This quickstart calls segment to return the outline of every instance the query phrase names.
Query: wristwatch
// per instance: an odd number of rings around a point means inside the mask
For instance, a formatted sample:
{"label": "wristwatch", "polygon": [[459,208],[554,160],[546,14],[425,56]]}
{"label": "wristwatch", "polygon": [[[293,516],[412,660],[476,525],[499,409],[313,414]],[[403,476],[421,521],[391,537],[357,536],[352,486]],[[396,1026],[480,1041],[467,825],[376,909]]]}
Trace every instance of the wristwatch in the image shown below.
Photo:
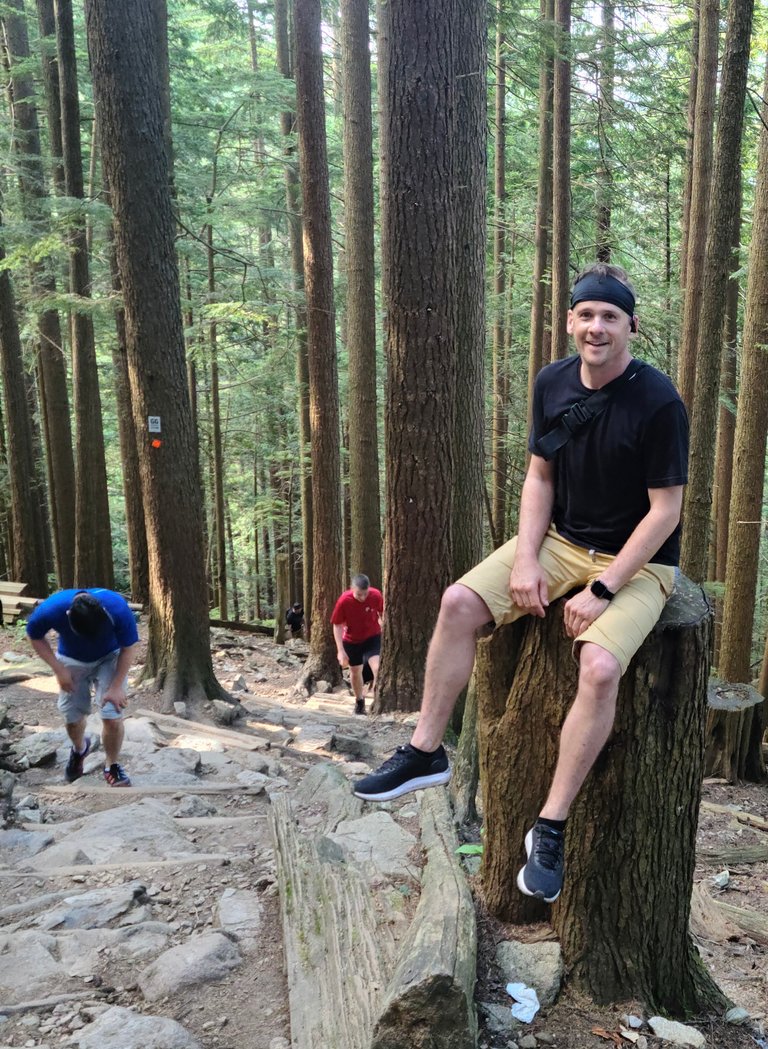
{"label": "wristwatch", "polygon": [[591,591],[596,597],[610,601],[615,597],[614,593],[610,591],[604,583],[599,579],[592,582],[590,589]]}

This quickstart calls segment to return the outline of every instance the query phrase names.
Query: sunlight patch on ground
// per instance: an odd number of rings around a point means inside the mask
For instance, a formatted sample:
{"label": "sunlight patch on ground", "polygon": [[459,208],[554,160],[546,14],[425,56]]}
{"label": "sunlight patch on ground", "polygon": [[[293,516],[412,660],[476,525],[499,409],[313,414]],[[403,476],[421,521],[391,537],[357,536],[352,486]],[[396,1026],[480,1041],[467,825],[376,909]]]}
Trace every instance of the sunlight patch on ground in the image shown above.
{"label": "sunlight patch on ground", "polygon": [[51,676],[40,676],[31,678],[23,682],[18,683],[15,687],[53,694],[58,694],[59,690],[58,683],[55,677]]}

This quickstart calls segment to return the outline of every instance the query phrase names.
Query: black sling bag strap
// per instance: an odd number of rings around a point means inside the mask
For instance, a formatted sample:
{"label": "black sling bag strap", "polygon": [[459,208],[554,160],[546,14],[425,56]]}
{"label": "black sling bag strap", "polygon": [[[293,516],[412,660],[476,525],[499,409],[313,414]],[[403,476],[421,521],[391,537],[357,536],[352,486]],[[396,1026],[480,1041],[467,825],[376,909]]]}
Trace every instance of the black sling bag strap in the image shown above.
{"label": "black sling bag strap", "polygon": [[538,455],[549,460],[573,437],[594,420],[607,406],[616,394],[634,380],[646,364],[641,361],[636,361],[627,368],[622,377],[607,386],[593,392],[582,400],[575,403],[563,414],[555,426],[535,441],[533,451]]}

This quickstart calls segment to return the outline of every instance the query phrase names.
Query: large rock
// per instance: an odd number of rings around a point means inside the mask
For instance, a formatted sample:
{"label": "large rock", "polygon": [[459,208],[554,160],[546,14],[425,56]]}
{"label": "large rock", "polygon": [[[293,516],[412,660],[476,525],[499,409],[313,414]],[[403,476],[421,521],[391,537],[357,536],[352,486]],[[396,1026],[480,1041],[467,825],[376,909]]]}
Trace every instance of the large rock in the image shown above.
{"label": "large rock", "polygon": [[36,918],[34,924],[47,931],[59,929],[92,929],[105,926],[116,919],[123,916],[133,908],[144,902],[145,888],[138,880],[124,885],[93,890],[68,897]]}
{"label": "large rock", "polygon": [[326,837],[336,844],[347,858],[362,867],[372,865],[380,872],[394,878],[403,877],[419,879],[418,866],[409,853],[418,842],[415,837],[398,825],[387,812],[377,811],[357,819],[340,821],[335,832]]}
{"label": "large rock", "polygon": [[53,835],[47,831],[43,832],[29,831],[14,828],[6,830],[0,830],[0,855],[14,863],[33,857],[52,844],[54,840]]}
{"label": "large rock", "polygon": [[649,1018],[648,1023],[651,1029],[656,1036],[671,1044],[686,1047],[690,1049],[702,1049],[706,1044],[705,1036],[695,1028],[658,1016]]}
{"label": "large rock", "polygon": [[216,932],[193,937],[187,942],[163,953],[140,974],[138,979],[139,987],[147,1001],[156,1001],[168,995],[172,995],[184,987],[222,979],[242,962],[242,957],[236,945],[224,934]]}
{"label": "large rock", "polygon": [[13,1004],[35,997],[37,993],[53,994],[65,987],[68,982],[65,968],[55,958],[56,940],[53,936],[37,931],[21,931],[0,935],[0,1001]]}
{"label": "large rock", "polygon": [[522,983],[535,989],[541,1006],[546,1009],[555,1002],[559,993],[564,973],[564,967],[560,945],[556,942],[524,943],[517,941],[504,941],[497,946],[496,960],[505,977],[505,982]]}
{"label": "large rock", "polygon": [[234,934],[247,950],[255,943],[262,923],[263,907],[262,900],[258,893],[242,889],[226,888],[218,902],[219,924],[224,931]]}
{"label": "large rock", "polygon": [[168,1018],[137,1013],[128,1008],[113,1007],[103,1013],[92,1023],[71,1035],[65,1044],[80,1049],[202,1049],[201,1044],[183,1027],[175,1021]]}
{"label": "large rock", "polygon": [[[99,862],[138,862],[156,859],[176,859],[193,855],[200,849],[190,843],[164,805],[153,799],[145,798],[134,803],[121,806],[118,820],[113,809],[107,810],[74,821],[56,830],[59,843],[77,847],[87,856]],[[48,865],[46,860],[34,858],[29,865],[35,867]]]}
{"label": "large rock", "polygon": [[166,948],[172,928],[161,922],[143,922],[138,924],[114,929],[99,929],[75,930],[57,936],[58,956],[68,976],[84,977],[95,973],[103,966],[104,950],[118,949],[120,958],[141,959],[146,960],[158,955]]}
{"label": "large rock", "polygon": [[52,763],[56,758],[58,749],[61,745],[62,739],[62,732],[40,732],[24,737],[15,743],[10,748],[17,760],[25,759],[30,767],[36,767]]}

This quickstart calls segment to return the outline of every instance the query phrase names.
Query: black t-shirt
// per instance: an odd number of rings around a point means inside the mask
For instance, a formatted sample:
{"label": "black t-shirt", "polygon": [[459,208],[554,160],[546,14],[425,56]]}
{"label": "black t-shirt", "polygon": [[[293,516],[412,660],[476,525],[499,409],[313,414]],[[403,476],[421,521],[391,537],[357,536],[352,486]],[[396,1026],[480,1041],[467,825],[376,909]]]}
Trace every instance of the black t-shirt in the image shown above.
{"label": "black t-shirt", "polygon": [[[617,392],[603,412],[554,455],[555,481],[554,525],[559,533],[578,546],[616,555],[649,509],[648,489],[681,485],[687,482],[688,428],[687,412],[669,377],[647,364],[633,381]],[[566,410],[592,392],[580,380],[580,358],[577,354],[544,367],[535,380],[533,400],[533,428],[528,442],[532,453],[535,439],[552,429]],[[680,525],[649,561],[669,565],[678,565]]]}

